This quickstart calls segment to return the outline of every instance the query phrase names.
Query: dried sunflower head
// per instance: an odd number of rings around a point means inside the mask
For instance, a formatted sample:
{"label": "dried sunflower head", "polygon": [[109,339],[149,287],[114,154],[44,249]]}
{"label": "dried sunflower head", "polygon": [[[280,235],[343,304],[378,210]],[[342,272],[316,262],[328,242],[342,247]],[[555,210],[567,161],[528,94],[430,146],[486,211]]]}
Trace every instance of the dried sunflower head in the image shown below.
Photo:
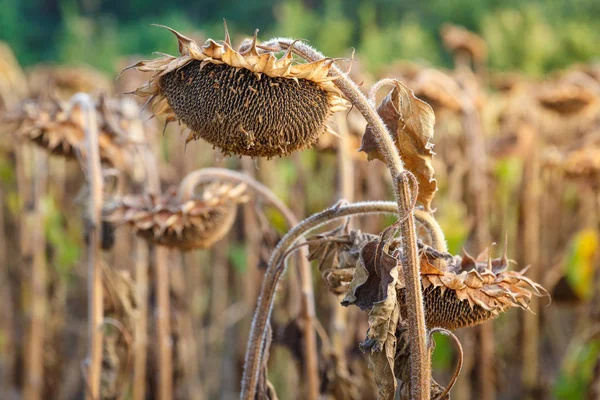
{"label": "dried sunflower head", "polygon": [[[85,135],[85,117],[83,111],[78,107],[71,107],[68,103],[54,99],[40,99],[23,102],[17,109],[10,111],[3,120],[11,128],[18,139],[31,141],[46,149],[52,154],[75,159],[77,151],[84,151]],[[125,169],[128,161],[124,148],[136,141],[141,141],[141,138],[132,138],[129,133],[135,125],[140,123],[136,110],[131,110],[134,105],[130,103],[126,104],[122,101],[108,100],[102,96],[96,102],[97,119],[99,132],[99,148],[102,161],[118,169]]]}
{"label": "dried sunflower head", "polygon": [[484,62],[487,58],[487,46],[485,42],[481,37],[474,33],[469,31],[463,27],[450,24],[444,24],[441,30],[442,39],[446,48],[455,53],[462,52],[469,54],[475,62]]}
{"label": "dried sunflower head", "polygon": [[545,109],[563,116],[571,116],[580,113],[597,102],[597,98],[592,91],[578,85],[563,83],[558,84],[552,84],[542,87],[537,95],[537,100],[540,106]]}
{"label": "dried sunflower head", "polygon": [[230,229],[235,219],[237,211],[237,204],[247,201],[245,185],[215,182],[202,185],[200,194],[188,199],[182,199],[174,189],[160,195],[130,195],[114,201],[106,206],[104,213],[104,220],[118,224],[128,224],[142,237],[157,244],[180,249],[185,251],[209,247],[222,238]]}
{"label": "dried sunflower head", "polygon": [[202,138],[220,149],[226,154],[232,154],[264,157],[283,156],[314,144],[320,135],[327,130],[326,121],[334,111],[345,109],[347,103],[333,83],[333,77],[327,76],[334,60],[326,59],[309,63],[296,63],[290,48],[281,58],[274,52],[258,48],[256,34],[251,41],[245,41],[237,52],[233,49],[227,31],[224,41],[218,43],[209,38],[203,46],[198,46],[195,41],[167,27],[175,35],[179,44],[180,57],[166,55],[151,61],[142,61],[129,67],[154,73],[148,83],[134,91],[136,95],[147,97],[153,104],[155,114],[165,114],[168,121],[181,120],[191,131],[186,141]]}
{"label": "dried sunflower head", "polygon": [[62,100],[67,100],[76,93],[81,92],[90,92],[113,93],[113,85],[110,79],[99,71],[87,66],[56,66],[42,65],[36,67],[29,71],[28,76],[28,80],[32,97],[47,96],[54,96]]}
{"label": "dried sunflower head", "polygon": [[[475,258],[466,253],[454,257],[448,262],[446,271],[440,271],[431,264],[440,255],[434,255],[425,247],[421,256],[421,271],[427,328],[439,327],[451,330],[479,324],[495,318],[512,307],[519,307],[527,310],[532,296],[548,295],[545,289],[525,276],[526,268],[520,271],[508,271],[508,259],[505,252],[502,258],[492,260],[487,249]],[[401,303],[404,296],[404,289],[400,288],[398,295]]]}
{"label": "dried sunflower head", "polygon": [[[421,275],[427,328],[455,329],[475,325],[497,317],[501,313],[516,306],[527,310],[532,296],[548,295],[543,287],[524,276],[525,271],[507,271],[508,261],[506,255],[498,259],[489,259],[487,250],[475,258],[466,253],[460,257],[439,252],[419,242],[421,257]],[[320,268],[333,293],[340,293],[342,289],[347,289],[343,305],[354,304],[364,310],[371,310],[375,304],[381,304],[387,297],[386,287],[394,281],[392,272],[399,266],[398,259],[399,243],[393,239],[378,256],[379,236],[354,231],[347,233],[333,231],[316,237],[312,247],[309,258],[321,260]],[[406,316],[404,282],[400,268],[397,280],[397,300],[400,306],[400,314]],[[446,267],[443,271],[435,267],[436,260],[443,260]]]}

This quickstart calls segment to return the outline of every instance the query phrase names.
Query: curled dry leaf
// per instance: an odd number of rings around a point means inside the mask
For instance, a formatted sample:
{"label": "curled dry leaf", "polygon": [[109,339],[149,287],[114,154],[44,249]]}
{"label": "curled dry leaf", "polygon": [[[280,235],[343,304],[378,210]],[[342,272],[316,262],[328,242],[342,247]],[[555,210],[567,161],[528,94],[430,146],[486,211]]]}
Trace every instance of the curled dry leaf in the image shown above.
{"label": "curled dry leaf", "polygon": [[346,306],[354,303],[363,310],[369,311],[368,323],[369,327],[366,340],[361,346],[361,350],[369,352],[369,366],[373,373],[379,392],[378,398],[383,400],[394,399],[397,386],[394,370],[394,358],[396,351],[396,338],[395,333],[399,318],[399,307],[396,297],[396,286],[398,282],[398,261],[381,248],[380,255],[377,254],[380,242],[376,239],[365,244],[360,252],[359,261],[356,265],[356,271],[347,294],[341,304]]}
{"label": "curled dry leaf", "polygon": [[104,220],[120,224],[125,223],[133,227],[137,234],[148,240],[164,246],[178,248],[184,251],[209,247],[222,238],[230,229],[235,219],[237,211],[237,204],[247,202],[246,186],[242,184],[234,184],[215,182],[203,186],[202,194],[185,201],[181,200],[174,189],[160,195],[129,195],[107,204],[104,211]]}
{"label": "curled dry leaf", "polygon": [[[436,182],[434,178],[434,171],[431,161],[434,154],[432,150],[433,145],[430,141],[434,133],[435,116],[432,109],[428,104],[417,98],[411,90],[395,79],[393,82],[394,88],[384,99],[378,107],[377,112],[384,122],[390,133],[399,152],[406,169],[415,175],[419,184],[418,199],[423,205],[427,211],[431,211],[431,202],[437,189]],[[360,151],[367,153],[369,159],[385,160],[377,146],[372,125],[367,125],[363,138]]]}
{"label": "curled dry leaf", "polygon": [[369,241],[375,239],[374,235],[367,234],[357,230],[353,230],[346,234],[340,229],[336,229],[313,237],[308,240],[309,244],[309,253],[308,257],[309,261],[319,260],[318,267],[330,291],[336,294],[345,294],[353,277],[355,267],[359,259],[362,247]]}
{"label": "curled dry leaf", "polygon": [[366,311],[372,310],[375,304],[385,302],[387,299],[389,286],[397,281],[398,277],[397,267],[398,263],[397,259],[382,250],[377,258],[377,253],[380,241],[376,239],[368,242],[360,249],[360,256],[356,266],[353,278],[346,295],[341,304],[347,306],[351,304],[358,306],[361,310]]}
{"label": "curled dry leaf", "polygon": [[134,283],[127,271],[116,271],[104,265],[102,282],[105,294],[103,299],[104,305],[104,326],[101,384],[100,390],[102,399],[118,399],[120,394],[126,390],[133,365],[132,360],[133,349],[132,342],[135,335],[135,320],[137,316],[137,307],[134,289]]}

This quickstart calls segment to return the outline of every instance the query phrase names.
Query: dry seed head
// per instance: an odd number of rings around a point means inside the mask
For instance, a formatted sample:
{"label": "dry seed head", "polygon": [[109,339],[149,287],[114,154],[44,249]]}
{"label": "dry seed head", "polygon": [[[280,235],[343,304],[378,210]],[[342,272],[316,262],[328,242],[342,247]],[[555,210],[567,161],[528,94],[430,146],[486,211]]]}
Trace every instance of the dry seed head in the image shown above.
{"label": "dry seed head", "polygon": [[154,73],[149,82],[135,91],[136,95],[150,98],[156,115],[165,114],[168,121],[179,120],[192,130],[186,141],[202,138],[219,148],[226,154],[232,154],[262,157],[283,156],[310,146],[327,130],[326,121],[333,112],[346,109],[347,102],[333,83],[334,77],[327,76],[334,60],[326,59],[309,63],[295,63],[291,49],[278,58],[274,52],[257,48],[256,36],[250,41],[246,41],[238,51],[232,49],[228,34],[223,42],[218,43],[209,38],[201,48],[194,41],[167,27],[176,36],[179,43],[179,58],[167,55],[151,61],[142,61],[130,67]]}
{"label": "dry seed head", "polygon": [[580,113],[590,106],[596,103],[597,99],[593,92],[577,85],[567,84],[557,84],[555,85],[549,85],[541,89],[538,94],[537,98],[539,105],[545,109],[549,110],[561,115],[568,116]]}
{"label": "dry seed head", "polygon": [[[79,107],[72,107],[67,103],[55,99],[45,100],[40,99],[23,102],[20,107],[8,113],[3,121],[9,126],[14,127],[13,131],[18,140],[29,140],[48,150],[49,153],[69,158],[76,158],[78,151],[84,152],[85,134],[85,121],[84,114]],[[123,101],[110,100],[100,97],[96,103],[96,108],[98,119],[100,156],[102,161],[118,169],[125,169],[128,162],[128,155],[125,150],[130,145],[141,138],[129,138],[129,133],[139,121],[134,113],[127,111],[129,107],[124,107]]]}
{"label": "dry seed head", "polygon": [[[507,271],[509,261],[505,253],[500,259],[491,259],[487,250],[475,258],[466,253],[462,256],[454,256],[444,253],[440,253],[419,242],[421,257],[421,275],[427,328],[438,327],[448,329],[454,329],[475,325],[495,318],[512,307],[519,307],[527,310],[531,297],[548,295],[543,287],[524,276],[525,271]],[[382,255],[378,265],[370,265],[368,277],[354,274],[359,263],[367,265],[363,250],[368,245],[379,240],[379,236],[353,231],[346,233],[337,230],[313,237],[310,241],[321,239],[312,243],[309,260],[320,260],[319,266],[325,280],[331,291],[338,294],[347,289],[346,300],[351,299],[345,304],[354,304],[360,307],[381,300],[373,290],[379,286],[377,282],[385,280],[385,267],[383,263],[386,259],[393,260],[389,255]],[[404,287],[404,280],[400,271],[397,297],[402,315],[407,316]],[[447,261],[446,271],[442,271],[433,266],[438,258]],[[397,239],[389,243],[389,254],[397,254],[399,249]]]}
{"label": "dry seed head", "polygon": [[237,204],[247,201],[246,188],[244,184],[236,184],[213,182],[208,184],[201,185],[202,193],[187,200],[182,200],[174,189],[160,195],[130,195],[114,201],[105,208],[104,215],[105,220],[119,224],[128,224],[142,237],[157,244],[180,249],[185,251],[209,247],[226,235],[233,224],[237,211]]}
{"label": "dry seed head", "polygon": [[[431,265],[432,259],[425,250],[421,257],[421,271],[427,328],[439,327],[452,330],[464,327],[476,325],[495,318],[510,308],[517,307],[527,310],[532,296],[542,296],[548,294],[542,286],[532,281],[524,275],[526,269],[519,271],[507,271],[509,261],[505,253],[502,258],[491,260],[487,249],[475,259],[465,252],[463,256],[455,256],[448,264],[447,270],[442,272]],[[404,289],[399,289],[399,299],[404,299]],[[403,314],[407,311],[402,309]]]}

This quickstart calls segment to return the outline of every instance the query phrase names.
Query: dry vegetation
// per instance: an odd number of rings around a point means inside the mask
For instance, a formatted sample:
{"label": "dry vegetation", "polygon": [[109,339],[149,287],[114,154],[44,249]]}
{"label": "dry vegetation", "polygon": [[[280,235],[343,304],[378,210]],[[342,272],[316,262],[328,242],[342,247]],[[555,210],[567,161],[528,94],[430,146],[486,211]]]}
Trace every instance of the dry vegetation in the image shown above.
{"label": "dry vegetation", "polygon": [[[128,66],[116,84],[91,69],[41,66],[23,72],[8,47],[0,45],[0,228],[0,397],[8,399],[232,399],[427,399],[598,398],[600,388],[600,66],[579,65],[540,80],[488,71],[486,43],[461,27],[445,26],[441,33],[456,67],[447,71],[400,63],[384,67],[380,77],[367,76],[350,60],[333,60],[302,42],[283,38],[260,42],[255,34],[235,49],[225,25],[225,39],[201,44],[173,30],[180,52]],[[125,88],[136,96],[114,96]]]}

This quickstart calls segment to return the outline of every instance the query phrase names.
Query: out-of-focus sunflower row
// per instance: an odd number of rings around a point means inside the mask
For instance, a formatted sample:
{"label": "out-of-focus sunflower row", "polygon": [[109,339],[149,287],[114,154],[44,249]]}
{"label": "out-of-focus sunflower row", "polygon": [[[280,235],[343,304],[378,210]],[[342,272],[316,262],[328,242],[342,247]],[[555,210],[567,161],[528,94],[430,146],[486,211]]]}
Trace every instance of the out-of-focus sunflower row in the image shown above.
{"label": "out-of-focus sunflower row", "polygon": [[[88,92],[94,100],[105,185],[102,248],[104,308],[101,398],[157,398],[156,386],[162,351],[159,291],[168,293],[168,349],[172,354],[172,398],[236,398],[251,317],[266,262],[280,235],[287,230],[286,221],[264,198],[249,195],[244,183],[212,182],[185,187],[184,179],[191,171],[215,165],[243,171],[272,189],[300,220],[344,197],[351,201],[392,198],[383,165],[357,152],[366,124],[355,110],[335,117],[329,128],[344,138],[324,134],[312,150],[275,160],[226,158],[202,141],[186,144],[180,128],[150,115],[134,98],[115,94],[133,90],[149,77],[132,71],[116,80],[88,67],[39,66],[23,71],[8,46],[0,44],[0,320],[0,398],[79,398],[86,393],[87,350],[86,227],[89,222],[85,167],[86,114],[69,100],[78,92]],[[548,308],[543,299],[531,299],[532,314],[511,312],[481,327],[458,330],[465,352],[464,369],[452,393],[457,399],[567,398],[600,395],[600,64],[580,64],[538,79],[488,70],[487,47],[481,38],[459,27],[446,25],[441,35],[456,67],[449,71],[399,61],[381,68],[380,76],[372,76],[354,62],[350,74],[356,82],[373,82],[381,76],[400,79],[433,108],[436,116],[434,165],[439,192],[433,205],[452,254],[479,250],[495,241],[509,249],[519,267],[530,265],[528,276],[548,289],[554,301]],[[376,399],[376,392],[364,356],[355,350],[366,329],[366,316],[351,308],[342,313],[324,278],[314,280],[318,321],[320,392],[329,399]],[[303,344],[301,269],[290,268],[279,290],[274,312],[272,362],[287,368],[271,368],[269,378],[282,398],[302,398]],[[457,356],[449,341],[438,337],[433,363],[437,382],[448,382]],[[357,219],[362,231],[377,233],[391,221],[375,217]],[[158,280],[160,264],[167,265],[168,280]]]}

